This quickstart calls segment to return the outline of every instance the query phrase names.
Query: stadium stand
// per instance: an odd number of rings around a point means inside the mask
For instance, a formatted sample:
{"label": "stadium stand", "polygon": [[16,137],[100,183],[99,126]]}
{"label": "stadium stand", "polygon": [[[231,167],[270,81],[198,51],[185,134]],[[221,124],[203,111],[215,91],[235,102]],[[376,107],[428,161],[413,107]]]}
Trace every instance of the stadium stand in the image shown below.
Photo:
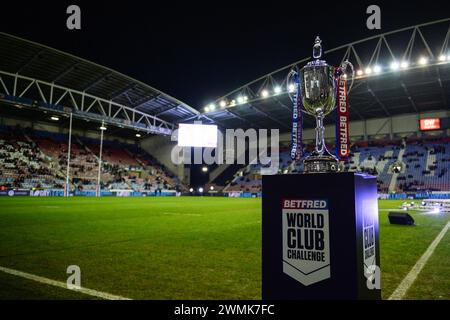
{"label": "stadium stand", "polygon": [[[450,189],[450,137],[413,139],[403,140],[368,142],[361,141],[352,146],[350,158],[346,164],[344,170],[370,173],[378,176],[378,190],[383,193],[398,192],[443,191]],[[28,128],[0,126],[0,186],[6,188],[29,189],[60,189],[64,188],[68,146],[66,135],[51,132],[32,130]],[[101,182],[102,190],[124,190],[158,192],[164,190],[175,190],[186,191],[187,187],[150,155],[135,145],[128,145],[106,140],[103,146]],[[97,182],[100,141],[76,136],[72,139],[71,154],[71,185],[74,190],[95,190]],[[257,193],[261,192],[262,171],[265,168],[260,165],[248,165],[238,170],[231,179],[222,184],[215,182],[214,189],[226,192],[242,192]],[[295,173],[303,171],[302,164],[293,164],[290,158],[288,145],[282,145],[280,149],[280,164],[277,173]],[[311,146],[305,146],[306,155]],[[402,169],[395,173],[394,166]]]}
{"label": "stadium stand", "polygon": [[[351,157],[345,165],[345,170],[363,172],[378,176],[378,189],[380,193],[397,192],[440,191],[450,190],[450,173],[448,169],[450,161],[450,138],[446,137],[436,138],[420,139],[414,138],[406,140],[383,140],[369,143],[364,141],[356,143],[352,147]],[[223,190],[230,192],[250,192],[255,193],[261,191],[261,165],[250,165],[237,172],[232,180]],[[294,173],[302,171],[302,164],[292,165],[289,155],[288,147],[284,146],[280,151],[280,165],[278,173]],[[394,169],[394,165],[399,165],[403,169],[397,173]],[[311,146],[306,146],[307,151]]]}
{"label": "stadium stand", "polygon": [[[62,189],[64,185],[68,146],[66,135],[50,132],[32,130],[28,128],[0,126],[0,186],[6,188],[29,189]],[[104,141],[102,161],[101,185],[103,190],[119,190],[150,191],[186,189],[179,180],[148,154],[134,145],[117,144],[113,141]],[[71,186],[76,190],[96,190],[98,167],[99,141],[74,136],[72,140],[70,165],[71,175]]]}

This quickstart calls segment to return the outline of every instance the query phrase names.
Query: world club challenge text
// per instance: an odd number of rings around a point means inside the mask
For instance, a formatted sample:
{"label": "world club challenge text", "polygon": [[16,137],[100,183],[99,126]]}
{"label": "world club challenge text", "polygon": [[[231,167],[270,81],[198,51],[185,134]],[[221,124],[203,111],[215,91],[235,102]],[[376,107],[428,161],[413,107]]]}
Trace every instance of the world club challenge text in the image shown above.
{"label": "world club challenge text", "polygon": [[324,262],[327,254],[326,245],[328,233],[328,216],[326,212],[328,205],[326,200],[283,200],[283,212],[285,243],[285,257],[291,260],[299,260]]}

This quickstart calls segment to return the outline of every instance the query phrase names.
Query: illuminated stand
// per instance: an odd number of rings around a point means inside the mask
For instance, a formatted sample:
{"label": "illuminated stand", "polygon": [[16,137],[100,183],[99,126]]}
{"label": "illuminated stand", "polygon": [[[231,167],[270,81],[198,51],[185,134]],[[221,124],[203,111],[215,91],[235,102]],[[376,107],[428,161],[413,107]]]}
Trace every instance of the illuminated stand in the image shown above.
{"label": "illuminated stand", "polygon": [[262,276],[262,299],[381,299],[379,276],[380,256],[379,252],[377,191],[376,178],[368,175],[355,173],[320,173],[316,174],[284,175],[263,176],[263,212],[262,225],[263,229]]}

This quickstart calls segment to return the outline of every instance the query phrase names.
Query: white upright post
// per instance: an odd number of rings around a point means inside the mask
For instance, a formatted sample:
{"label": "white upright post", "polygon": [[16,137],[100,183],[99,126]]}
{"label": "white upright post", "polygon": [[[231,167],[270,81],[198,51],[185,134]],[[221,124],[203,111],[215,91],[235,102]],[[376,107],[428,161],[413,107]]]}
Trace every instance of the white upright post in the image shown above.
{"label": "white upright post", "polygon": [[72,125],[72,113],[70,113],[69,130],[68,150],[67,159],[66,178],[65,195],[67,198],[70,194],[70,184],[69,180],[70,168],[71,146]]}
{"label": "white upright post", "polygon": [[102,159],[103,138],[104,126],[104,122],[102,122],[101,131],[101,135],[100,148],[98,166],[98,170],[97,189],[97,197],[100,197],[101,193],[101,187],[100,183],[101,177]]}

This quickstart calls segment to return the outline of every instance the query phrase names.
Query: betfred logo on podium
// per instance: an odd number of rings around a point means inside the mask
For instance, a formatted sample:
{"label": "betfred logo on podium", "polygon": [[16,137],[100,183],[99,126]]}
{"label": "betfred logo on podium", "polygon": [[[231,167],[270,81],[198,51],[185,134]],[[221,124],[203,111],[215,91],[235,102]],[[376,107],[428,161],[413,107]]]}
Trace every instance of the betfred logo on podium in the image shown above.
{"label": "betfred logo on podium", "polygon": [[327,200],[314,200],[282,199],[283,257],[283,272],[307,287],[308,286],[323,280],[330,278],[329,226],[329,213]]}

